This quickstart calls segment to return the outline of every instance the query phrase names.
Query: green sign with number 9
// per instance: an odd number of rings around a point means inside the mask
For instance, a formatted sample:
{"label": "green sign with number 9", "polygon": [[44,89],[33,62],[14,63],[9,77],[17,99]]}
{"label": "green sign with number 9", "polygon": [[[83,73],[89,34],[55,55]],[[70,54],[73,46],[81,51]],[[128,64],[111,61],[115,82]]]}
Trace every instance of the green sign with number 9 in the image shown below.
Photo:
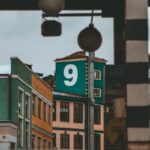
{"label": "green sign with number 9", "polygon": [[61,92],[73,94],[84,96],[87,95],[87,61],[85,60],[81,60],[77,61],[78,60],[74,61],[58,62],[56,62],[56,91]]}

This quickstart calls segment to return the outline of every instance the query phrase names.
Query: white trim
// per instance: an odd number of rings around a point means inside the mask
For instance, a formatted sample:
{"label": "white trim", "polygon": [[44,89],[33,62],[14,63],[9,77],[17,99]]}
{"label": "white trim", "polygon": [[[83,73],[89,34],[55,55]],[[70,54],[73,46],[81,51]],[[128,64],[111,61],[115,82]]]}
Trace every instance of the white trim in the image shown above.
{"label": "white trim", "polygon": [[101,76],[102,78],[101,74],[101,70],[94,70],[94,73],[99,72],[99,76],[100,74],[99,78],[97,78],[93,75],[94,76],[94,80],[101,80]]}
{"label": "white trim", "polygon": [[38,92],[34,89],[32,89],[32,93],[39,97],[43,100],[48,104],[52,106],[54,104],[50,101],[52,100],[49,100]]}
{"label": "white trim", "polygon": [[51,104],[49,105],[53,105],[54,104],[50,101],[52,100],[49,100],[45,97],[43,96],[33,88],[31,87],[33,86],[31,86],[21,79],[18,75],[13,75],[12,73],[12,77],[17,79],[23,83],[24,84],[31,89],[32,89],[32,93],[36,93],[34,94],[38,93],[36,94],[38,95],[42,98],[43,98],[49,102]]}
{"label": "white trim", "polygon": [[94,92],[93,90],[94,96],[95,97],[99,97],[100,99],[101,95],[101,88],[94,88],[94,90],[97,89],[99,90],[99,96],[96,96]]}
{"label": "white trim", "polygon": [[0,75],[0,78],[9,78],[9,75]]}
{"label": "white trim", "polygon": [[[31,110],[31,95],[27,92],[25,92],[25,99],[27,95],[29,97],[28,102],[29,100],[28,104],[29,104],[28,108],[29,106],[28,110],[29,112],[28,113],[26,112],[28,115],[27,117],[25,114],[25,118],[28,120],[32,119],[31,118],[31,114],[30,116]],[[26,108],[26,98],[25,100],[25,110]]]}
{"label": "white trim", "polygon": [[[6,127],[7,126],[17,129],[17,126],[11,123],[1,122],[4,120],[1,120],[0,125],[0,127]],[[8,121],[10,121],[9,119]]]}
{"label": "white trim", "polygon": [[[17,143],[17,139],[16,136],[14,136],[7,134],[4,134],[0,135],[0,143],[7,143],[12,142]],[[6,138],[3,138],[4,137]]]}
{"label": "white trim", "polygon": [[27,83],[18,76],[19,75],[12,74],[11,77],[15,78],[22,82],[24,84],[31,89],[33,88]]}
{"label": "white trim", "polygon": [[[22,116],[26,115],[24,113],[24,106],[25,108],[24,103],[25,103],[24,96],[25,96],[24,89],[19,86],[18,89],[18,115]],[[19,91],[21,91],[23,95],[22,96],[22,108],[21,113],[23,114],[19,114],[19,106],[20,108],[19,104],[20,106],[19,99]]]}

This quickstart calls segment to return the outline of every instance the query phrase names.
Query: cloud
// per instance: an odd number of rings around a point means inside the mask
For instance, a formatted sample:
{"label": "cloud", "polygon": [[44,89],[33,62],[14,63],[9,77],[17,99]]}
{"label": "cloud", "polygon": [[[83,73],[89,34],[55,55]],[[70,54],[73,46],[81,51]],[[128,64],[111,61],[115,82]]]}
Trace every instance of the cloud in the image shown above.
{"label": "cloud", "polygon": [[[53,60],[60,58],[80,50],[80,47],[78,46],[77,39],[79,32],[84,28],[89,25],[90,21],[90,17],[73,17],[71,18],[67,17],[63,17],[58,19],[62,24],[62,35],[57,37],[43,37],[41,34],[41,27],[42,19],[40,11],[14,11],[12,12],[7,11],[0,13],[0,21],[1,25],[0,32],[0,49],[2,52],[0,56],[0,64],[8,64],[10,57],[15,56],[19,57],[23,62],[28,63],[33,65],[33,71],[40,72],[46,74],[53,74],[55,69],[55,63]],[[103,42],[101,48],[96,52],[97,56],[109,60],[109,62],[113,62],[113,24],[112,19],[104,19],[100,17],[94,17],[94,22],[95,26],[103,35]]]}
{"label": "cloud", "polygon": [[10,72],[10,65],[0,65],[0,73],[3,74],[10,74],[11,70]]}

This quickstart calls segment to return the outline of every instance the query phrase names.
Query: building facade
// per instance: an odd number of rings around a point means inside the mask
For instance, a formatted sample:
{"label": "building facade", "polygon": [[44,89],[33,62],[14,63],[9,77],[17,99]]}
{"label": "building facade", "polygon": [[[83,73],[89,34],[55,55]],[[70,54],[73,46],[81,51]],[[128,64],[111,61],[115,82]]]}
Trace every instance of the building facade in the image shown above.
{"label": "building facade", "polygon": [[[56,82],[55,89],[54,97],[53,120],[53,127],[54,137],[53,144],[54,148],[59,149],[80,149],[87,150],[89,147],[89,143],[88,141],[90,133],[89,132],[89,114],[90,104],[89,106],[90,101],[88,98],[88,72],[89,74],[88,67],[88,56],[86,56],[84,52],[78,52],[60,59],[56,59],[56,65],[55,84]],[[94,150],[104,150],[104,86],[105,60],[97,58],[95,58],[94,63],[94,73],[93,71],[94,79],[94,97],[95,101],[94,110]]]}
{"label": "building facade", "polygon": [[33,87],[32,94],[32,148],[35,149],[52,149],[52,100],[53,98],[52,93],[52,89],[50,89],[50,88],[47,83],[46,83],[42,80],[35,74],[33,74],[32,77],[32,89]]}
{"label": "building facade", "polygon": [[[1,108],[0,115],[0,149],[30,149],[33,147],[32,136],[32,132],[35,133],[38,129],[35,131],[34,127],[32,123],[33,121],[34,125],[38,125],[37,126],[43,121],[41,119],[39,122],[35,122],[33,117],[32,116],[32,95],[35,94],[39,94],[38,88],[35,85],[35,77],[38,83],[36,84],[43,84],[42,90],[43,88],[45,92],[46,93],[41,93],[41,97],[43,96],[46,100],[49,105],[52,106],[52,90],[46,86],[46,83],[39,78],[31,69],[28,65],[24,64],[22,61],[15,57],[11,57],[11,70],[10,74],[1,74],[0,77],[0,93],[1,101],[0,110]],[[49,132],[48,136],[46,132],[43,133],[43,137],[45,135],[47,141],[53,142],[52,141],[51,135],[52,133],[52,124],[49,124],[50,128],[50,129],[45,128],[45,131]],[[49,94],[45,95],[48,90]],[[51,112],[50,115],[52,115]],[[34,82],[31,81],[33,80]]]}
{"label": "building facade", "polygon": [[[54,148],[59,149],[81,149],[86,150],[88,147],[88,102],[87,98],[78,96],[60,93],[54,93],[54,100],[53,121],[53,131],[54,135],[53,144]],[[95,105],[94,110],[94,131],[95,135],[94,138],[95,144],[94,142],[95,148],[93,149],[98,150],[103,150],[104,148],[104,106],[102,105]]]}

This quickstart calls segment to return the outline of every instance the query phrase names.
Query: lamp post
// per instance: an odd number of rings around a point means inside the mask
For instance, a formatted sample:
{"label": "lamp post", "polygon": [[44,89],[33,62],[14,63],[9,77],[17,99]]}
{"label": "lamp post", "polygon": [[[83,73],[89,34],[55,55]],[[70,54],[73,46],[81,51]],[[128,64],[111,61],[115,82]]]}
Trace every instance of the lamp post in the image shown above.
{"label": "lamp post", "polygon": [[[52,16],[56,17],[63,8],[64,8],[65,4],[65,0],[40,0],[38,1],[39,7],[44,13],[45,14],[49,15],[47,16]],[[41,26],[41,32],[43,36],[57,36],[61,35],[61,23],[56,21],[57,20],[46,20],[43,16],[42,14],[42,16],[44,19],[44,21]]]}
{"label": "lamp post", "polygon": [[[94,26],[92,22],[93,20],[93,16],[92,14],[91,23],[91,24],[80,32],[78,38],[78,43],[81,48],[89,53],[88,62],[88,98],[91,100],[88,103],[88,108],[89,112],[88,117],[89,115],[88,122],[88,150],[94,150],[94,106],[95,102],[94,97],[94,66],[95,52],[100,46],[102,42],[102,38],[100,33]],[[93,10],[92,13],[93,15]]]}

